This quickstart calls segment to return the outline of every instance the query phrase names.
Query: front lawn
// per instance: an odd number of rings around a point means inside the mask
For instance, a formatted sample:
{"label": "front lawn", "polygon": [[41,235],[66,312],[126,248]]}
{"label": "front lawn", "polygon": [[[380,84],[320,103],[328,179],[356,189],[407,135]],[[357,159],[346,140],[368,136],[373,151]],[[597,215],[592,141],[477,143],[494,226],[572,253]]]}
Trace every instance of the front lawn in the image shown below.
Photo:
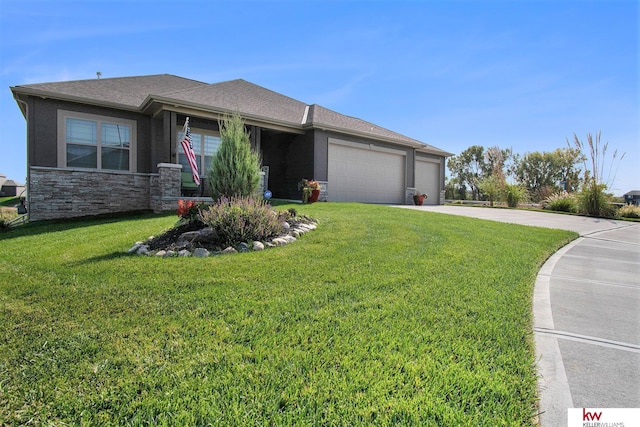
{"label": "front lawn", "polygon": [[49,224],[33,224],[0,236],[0,425],[41,424],[50,425],[271,425],[284,426],[383,425],[449,426],[466,425],[531,425],[536,413],[536,375],[532,327],[532,291],[537,271],[549,255],[575,237],[575,233],[519,226],[389,207],[355,204],[318,203],[294,206],[299,212],[317,218],[319,227],[292,244],[266,251],[217,256],[205,259],[141,257],[123,254],[131,245],[174,224],[177,217],[168,215]]}

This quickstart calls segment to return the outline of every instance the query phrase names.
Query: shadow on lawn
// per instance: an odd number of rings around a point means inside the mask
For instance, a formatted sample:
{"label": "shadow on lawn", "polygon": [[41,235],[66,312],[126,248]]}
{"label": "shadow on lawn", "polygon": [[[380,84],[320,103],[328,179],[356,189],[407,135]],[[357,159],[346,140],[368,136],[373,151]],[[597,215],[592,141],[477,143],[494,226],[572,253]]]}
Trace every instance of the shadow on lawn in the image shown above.
{"label": "shadow on lawn", "polygon": [[125,251],[120,252],[114,252],[107,254],[92,257],[81,260],[68,263],[67,266],[72,267],[76,267],[96,263],[106,261],[111,261],[116,260],[121,258],[125,258],[138,257],[138,255],[133,254],[129,254]]}
{"label": "shadow on lawn", "polygon": [[134,219],[143,219],[160,217],[165,216],[175,216],[175,212],[167,213],[155,214],[148,211],[136,211],[115,215],[115,214],[100,216],[83,217],[63,220],[47,220],[31,222],[26,224],[17,226],[6,232],[0,233],[0,241],[21,237],[26,237],[49,233],[59,232],[88,227],[97,225],[101,225]]}

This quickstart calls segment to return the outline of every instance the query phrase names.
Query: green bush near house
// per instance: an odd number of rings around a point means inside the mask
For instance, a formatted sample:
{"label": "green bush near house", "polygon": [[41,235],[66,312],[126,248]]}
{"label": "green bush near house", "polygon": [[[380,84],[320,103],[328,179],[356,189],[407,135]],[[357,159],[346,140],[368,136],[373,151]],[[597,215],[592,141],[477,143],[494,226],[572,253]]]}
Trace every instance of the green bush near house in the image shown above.
{"label": "green bush near house", "polygon": [[260,181],[260,160],[258,154],[251,149],[250,136],[245,130],[244,123],[238,113],[226,117],[220,122],[220,134],[221,142],[219,150],[213,158],[211,168],[208,175],[212,198],[216,200],[221,197],[246,196],[253,195],[258,188]]}
{"label": "green bush near house", "polygon": [[316,218],[321,226],[289,245],[268,250],[204,258],[156,258],[125,254],[131,245],[174,225],[175,215],[28,224],[0,237],[0,393],[0,420],[7,425],[301,425],[397,425],[414,426],[493,425],[533,426],[537,412],[536,364],[532,327],[532,294],[537,271],[550,254],[577,236],[573,233],[374,205],[319,203],[307,205],[282,204],[276,208]]}
{"label": "green bush near house", "polygon": [[255,199],[250,197],[233,197],[229,199],[222,198],[212,205],[200,208],[199,219],[213,230],[214,236],[226,247],[242,242],[263,241],[276,236],[283,231],[283,226],[286,218],[286,214],[279,215],[270,205],[267,201]]}

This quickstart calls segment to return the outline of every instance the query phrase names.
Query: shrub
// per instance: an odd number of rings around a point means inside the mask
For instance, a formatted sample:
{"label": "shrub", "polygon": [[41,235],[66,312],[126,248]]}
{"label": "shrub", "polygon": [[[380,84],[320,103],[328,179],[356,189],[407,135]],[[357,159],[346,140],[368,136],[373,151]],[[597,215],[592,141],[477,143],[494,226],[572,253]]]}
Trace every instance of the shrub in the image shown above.
{"label": "shrub", "polygon": [[256,192],[260,183],[260,160],[258,154],[251,150],[250,139],[249,135],[245,129],[243,121],[237,113],[230,117],[226,117],[219,123],[221,143],[219,149],[213,158],[211,168],[208,174],[212,198],[217,199],[221,197],[250,196]]}
{"label": "shrub", "polygon": [[623,206],[617,211],[618,216],[628,218],[640,218],[640,206],[633,205],[629,204],[627,204]]}
{"label": "shrub", "polygon": [[504,190],[506,199],[508,206],[513,208],[517,207],[519,203],[523,200],[526,194],[525,190],[521,186],[514,184],[506,184]]}
{"label": "shrub", "polygon": [[241,242],[260,241],[276,236],[283,231],[285,218],[273,209],[266,201],[248,197],[232,197],[230,198],[221,198],[214,204],[200,210],[199,219],[213,230],[214,238],[225,246],[234,246]]}
{"label": "shrub", "polygon": [[577,212],[575,198],[567,192],[558,192],[560,193],[555,193],[549,196],[542,201],[542,205],[543,209],[555,211],[568,212]]}
{"label": "shrub", "polygon": [[595,180],[591,179],[583,186],[582,190],[578,195],[578,210],[583,214],[601,217],[610,217],[615,215],[615,208],[609,204],[605,191],[607,187],[605,184],[597,184]]}

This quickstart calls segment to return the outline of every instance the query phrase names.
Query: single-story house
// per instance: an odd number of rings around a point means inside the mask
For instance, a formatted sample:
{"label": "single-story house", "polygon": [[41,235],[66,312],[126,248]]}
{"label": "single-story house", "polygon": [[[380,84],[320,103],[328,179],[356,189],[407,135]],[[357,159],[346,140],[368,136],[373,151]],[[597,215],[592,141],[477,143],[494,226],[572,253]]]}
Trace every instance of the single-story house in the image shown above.
{"label": "single-story house", "polygon": [[640,191],[636,190],[632,191],[630,191],[624,194],[623,196],[626,204],[632,204],[638,206],[640,205]]}
{"label": "single-story house", "polygon": [[297,183],[304,178],[317,180],[322,184],[321,200],[396,204],[411,203],[415,190],[430,195],[425,203],[444,203],[445,160],[451,153],[357,118],[344,115],[315,104],[307,104],[241,79],[211,84],[172,75],[156,75],[19,85],[10,88],[27,122],[28,206],[31,220],[49,219],[141,210],[175,210],[178,198],[185,198],[190,170],[179,142],[185,121],[189,117],[191,134],[203,183],[196,196],[207,196],[207,170],[220,143],[218,122],[224,115],[237,112],[244,120],[250,134],[252,146],[262,157],[265,185],[275,198],[300,199]]}
{"label": "single-story house", "polygon": [[8,179],[4,175],[0,175],[0,197],[20,197],[24,196],[25,188],[24,184],[17,183],[14,180]]}

